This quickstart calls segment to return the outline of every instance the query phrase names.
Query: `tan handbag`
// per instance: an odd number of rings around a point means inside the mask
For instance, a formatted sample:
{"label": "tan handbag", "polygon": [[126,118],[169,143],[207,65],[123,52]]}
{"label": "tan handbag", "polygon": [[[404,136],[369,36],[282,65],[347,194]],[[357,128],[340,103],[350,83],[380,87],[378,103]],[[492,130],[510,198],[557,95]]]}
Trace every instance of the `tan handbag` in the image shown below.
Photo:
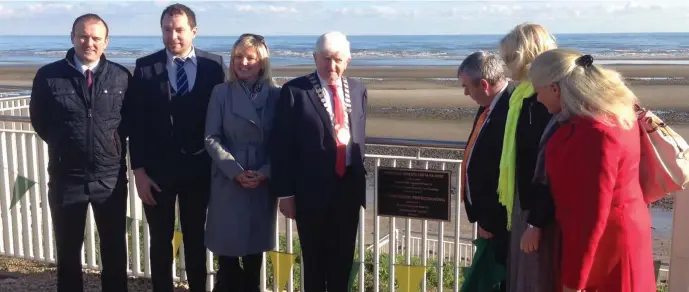
{"label": "tan handbag", "polygon": [[685,189],[689,183],[689,146],[685,140],[654,114],[648,110],[636,105],[635,108],[637,114],[641,136],[640,180],[646,203],[652,203],[674,192]]}

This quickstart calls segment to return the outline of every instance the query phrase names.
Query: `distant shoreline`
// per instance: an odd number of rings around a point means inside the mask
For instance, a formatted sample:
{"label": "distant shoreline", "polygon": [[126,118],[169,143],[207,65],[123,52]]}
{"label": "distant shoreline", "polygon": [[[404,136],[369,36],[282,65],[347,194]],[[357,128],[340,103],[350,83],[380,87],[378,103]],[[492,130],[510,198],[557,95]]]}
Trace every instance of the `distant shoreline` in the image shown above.
{"label": "distant shoreline", "polygon": [[[599,58],[595,62],[602,65],[624,66],[643,65],[681,66],[684,65],[689,65],[689,58],[684,57],[650,57],[638,58],[616,59]],[[436,61],[444,61],[447,63],[455,62],[456,64],[389,64],[383,65],[367,64],[363,65],[351,63],[349,67],[366,68],[374,67],[379,68],[430,68],[457,67],[461,63],[462,59],[455,60],[450,58],[449,60],[433,60]],[[53,60],[42,63],[38,62],[6,62],[0,61],[0,69],[8,67],[38,67],[51,62],[60,60],[62,58],[56,58]],[[130,61],[123,62],[120,57],[108,58],[113,61],[128,67],[134,67],[134,58]],[[295,68],[312,67],[312,65],[302,64],[294,64],[292,65],[275,65],[274,68]],[[228,54],[219,54],[222,55],[226,64],[229,63]],[[352,62],[356,62],[355,58]]]}
{"label": "distant shoreline", "polygon": [[[461,34],[417,35],[397,34],[349,35],[353,67],[405,67],[409,68],[458,66],[465,57],[478,50],[496,53],[502,33],[470,35]],[[662,65],[689,64],[689,33],[676,32],[674,33],[641,33],[633,34],[617,33],[593,34],[589,33],[555,34],[559,47],[575,49],[593,55],[598,64]],[[16,35],[0,37],[0,70],[5,66],[40,65],[64,58],[65,52],[73,46],[67,36],[35,36]],[[284,35],[264,36],[270,49],[272,66],[298,67],[309,66],[313,63],[313,49],[318,35],[306,34],[304,35]],[[105,52],[106,57],[127,67],[134,65],[136,59],[156,52],[164,48],[161,36],[117,36],[113,35]],[[205,35],[196,37],[193,43],[197,48],[223,56],[225,63],[229,63],[229,55],[236,36],[209,36]]]}
{"label": "distant shoreline", "polygon": [[[346,75],[350,77],[357,78],[376,89],[438,89],[457,88],[459,85],[456,79],[457,66],[451,66],[447,65],[439,66],[406,65],[402,66],[352,66],[348,67]],[[627,80],[631,84],[656,85],[689,85],[689,64],[659,65],[631,64],[616,64],[605,66],[619,71]],[[36,72],[42,65],[36,64],[20,64],[16,65],[0,65],[0,85],[11,86],[29,86]],[[283,83],[292,78],[310,73],[315,70],[315,66],[301,65],[297,66],[273,66],[272,73],[277,83]],[[125,65],[132,72],[135,67]]]}

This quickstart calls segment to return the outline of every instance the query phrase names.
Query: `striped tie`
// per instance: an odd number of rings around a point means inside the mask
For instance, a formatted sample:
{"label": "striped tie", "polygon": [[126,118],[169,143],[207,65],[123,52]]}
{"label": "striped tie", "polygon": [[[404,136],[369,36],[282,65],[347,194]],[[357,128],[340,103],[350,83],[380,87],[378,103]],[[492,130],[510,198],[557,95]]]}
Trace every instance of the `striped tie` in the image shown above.
{"label": "striped tie", "polygon": [[174,61],[177,66],[177,70],[176,74],[177,78],[177,94],[179,95],[183,95],[187,93],[188,91],[188,81],[187,77],[186,72],[184,69],[185,62],[190,59],[188,58],[175,58]]}

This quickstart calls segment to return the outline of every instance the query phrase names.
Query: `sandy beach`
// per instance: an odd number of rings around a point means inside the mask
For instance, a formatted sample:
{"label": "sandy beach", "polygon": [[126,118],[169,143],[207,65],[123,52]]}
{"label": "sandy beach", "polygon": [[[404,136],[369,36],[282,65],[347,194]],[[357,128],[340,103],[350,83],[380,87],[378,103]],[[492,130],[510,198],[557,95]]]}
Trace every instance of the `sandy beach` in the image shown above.
{"label": "sandy beach", "polygon": [[[464,95],[456,79],[456,67],[444,66],[424,67],[420,66],[408,67],[352,67],[347,70],[347,76],[361,78],[369,90],[369,107],[367,129],[369,136],[449,140],[457,141],[466,140],[477,106],[470,97]],[[622,73],[645,107],[656,110],[682,135],[689,134],[689,65],[608,65]],[[0,66],[0,89],[11,89],[30,88],[33,77],[39,66]],[[290,78],[310,73],[315,69],[306,65],[302,67],[279,67],[272,69],[278,83],[284,83]]]}
{"label": "sandy beach", "polygon": [[[359,78],[367,85],[369,97],[367,136],[462,141],[467,139],[477,107],[471,98],[465,96],[456,79],[456,67],[439,67],[350,67],[347,72],[347,76]],[[689,137],[689,65],[608,65],[621,72],[644,106],[654,110],[682,136]],[[0,91],[6,90],[29,89],[38,66],[0,66]],[[272,72],[280,84],[291,78],[312,72],[314,67],[277,67]],[[670,249],[669,232],[659,232],[654,235],[655,256],[667,262]],[[366,225],[367,242],[371,242],[373,229],[373,205],[370,197]],[[470,236],[470,226],[462,214],[462,236]],[[388,219],[380,219],[381,236],[388,233]],[[454,236],[454,222],[445,224],[445,236]],[[413,220],[412,232],[421,232],[420,221]],[[396,150],[379,150],[375,153],[400,155]],[[429,233],[437,232],[437,223],[429,223]],[[397,229],[404,229],[406,224],[403,220],[397,220]],[[445,158],[458,158],[457,152]],[[662,223],[662,228],[670,228]],[[429,235],[431,239],[438,235]],[[368,166],[373,167],[369,161]]]}

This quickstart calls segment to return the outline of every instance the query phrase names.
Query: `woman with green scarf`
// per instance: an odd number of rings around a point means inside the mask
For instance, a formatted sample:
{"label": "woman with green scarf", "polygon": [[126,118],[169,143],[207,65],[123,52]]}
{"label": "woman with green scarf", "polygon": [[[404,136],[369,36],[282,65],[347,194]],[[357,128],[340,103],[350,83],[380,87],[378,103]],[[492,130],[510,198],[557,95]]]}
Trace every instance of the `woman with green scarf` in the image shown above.
{"label": "woman with green scarf", "polygon": [[546,51],[557,48],[554,38],[544,27],[536,24],[519,24],[499,42],[500,54],[510,72],[510,77],[520,83],[511,95],[501,157],[498,190],[499,202],[506,208],[506,223],[505,228],[509,243],[507,247],[507,292],[546,292],[557,291],[558,284],[555,279],[554,226],[554,205],[548,186],[533,182],[541,137],[552,116],[542,104],[537,101],[533,85],[526,77],[531,62],[540,54]]}

